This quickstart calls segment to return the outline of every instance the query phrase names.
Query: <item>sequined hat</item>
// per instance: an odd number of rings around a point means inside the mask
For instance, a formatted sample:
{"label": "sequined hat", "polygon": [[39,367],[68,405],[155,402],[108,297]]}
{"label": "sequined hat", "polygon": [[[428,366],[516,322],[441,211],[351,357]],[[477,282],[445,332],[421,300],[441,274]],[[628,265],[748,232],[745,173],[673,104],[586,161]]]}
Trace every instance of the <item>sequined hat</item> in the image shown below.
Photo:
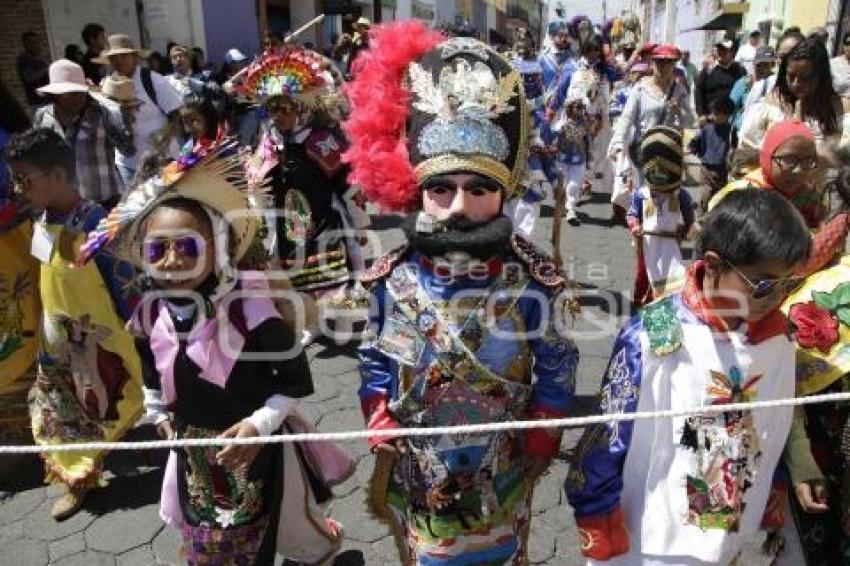
{"label": "sequined hat", "polygon": [[388,211],[410,211],[420,204],[419,184],[431,176],[461,172],[476,173],[498,181],[508,198],[515,193],[526,164],[530,115],[527,109],[522,77],[504,58],[485,44],[470,38],[447,38],[426,28],[418,22],[396,22],[372,28],[369,50],[362,53],[355,64],[354,79],[346,88],[353,112],[343,126],[352,144],[343,158],[352,164],[350,183],[359,185],[369,199]]}
{"label": "sequined hat", "polygon": [[317,53],[291,44],[278,49],[270,49],[248,66],[243,78],[235,88],[236,92],[245,100],[261,104],[276,96],[284,96],[296,101],[307,107],[313,106],[319,103],[322,97],[334,94],[334,81],[326,66],[326,61]]}

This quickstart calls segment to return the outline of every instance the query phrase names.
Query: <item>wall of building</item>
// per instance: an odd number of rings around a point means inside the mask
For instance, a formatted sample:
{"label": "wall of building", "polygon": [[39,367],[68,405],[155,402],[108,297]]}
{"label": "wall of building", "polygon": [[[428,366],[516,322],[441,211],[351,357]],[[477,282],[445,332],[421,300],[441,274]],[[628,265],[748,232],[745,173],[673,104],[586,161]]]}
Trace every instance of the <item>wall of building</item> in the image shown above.
{"label": "wall of building", "polygon": [[800,27],[804,33],[815,27],[821,27],[826,25],[829,6],[829,0],[807,0],[803,1],[797,0],[787,2],[787,10],[786,27],[790,25],[796,25]]}
{"label": "wall of building", "polygon": [[3,16],[3,24],[0,28],[0,79],[26,109],[26,105],[23,88],[16,70],[16,59],[22,50],[21,35],[27,31],[34,31],[43,39],[42,51],[46,57],[50,57],[47,29],[45,24],[43,8],[40,0],[0,0],[0,12]]}

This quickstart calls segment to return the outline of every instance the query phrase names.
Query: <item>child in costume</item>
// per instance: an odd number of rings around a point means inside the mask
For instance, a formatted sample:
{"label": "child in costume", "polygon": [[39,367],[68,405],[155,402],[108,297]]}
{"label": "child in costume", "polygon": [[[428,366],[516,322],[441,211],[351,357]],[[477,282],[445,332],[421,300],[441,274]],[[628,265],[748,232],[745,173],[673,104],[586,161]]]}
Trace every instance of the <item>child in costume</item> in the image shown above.
{"label": "child in costume", "polygon": [[[678,410],[725,404],[790,398],[794,396],[794,348],[780,304],[802,281],[795,273],[811,252],[811,240],[802,217],[781,196],[761,191],[740,191],[709,214],[698,244],[698,260],[689,268],[685,290],[646,306],[624,326],[617,337],[600,393],[600,409],[607,414]],[[595,563],[631,565],[640,564],[728,565],[738,556],[744,541],[761,527],[776,529],[781,518],[773,506],[783,493],[772,489],[772,478],[791,426],[793,407],[778,407],[756,411],[738,411],[591,425],[580,439],[566,483],[567,496],[574,511],[585,555]]]}
{"label": "child in costume", "polygon": [[[43,445],[77,442],[118,440],[140,415],[142,406],[140,361],[131,336],[124,328],[130,312],[125,282],[134,276],[131,266],[117,262],[106,253],[98,254],[94,262],[84,266],[74,266],[75,250],[106,214],[101,206],[80,196],[75,187],[75,161],[72,149],[51,129],[35,129],[13,138],[5,152],[16,188],[34,210],[43,211],[33,230],[31,252],[40,263],[38,288],[42,307],[38,378],[28,397],[34,442]],[[57,519],[64,519],[77,512],[90,489],[102,485],[101,466],[106,451],[44,453],[47,481],[68,485],[68,492],[55,502],[51,514]]]}
{"label": "child in costume", "polygon": [[[501,214],[504,201],[516,190],[527,162],[528,117],[521,79],[506,60],[482,42],[468,38],[445,38],[416,22],[400,22],[374,28],[370,50],[361,53],[354,81],[348,87],[353,111],[344,125],[352,144],[345,157],[352,162],[352,182],[361,186],[369,199],[386,210],[407,212],[404,228],[409,244],[377,260],[363,279],[374,295],[371,322],[376,334],[359,349],[362,384],[359,397],[369,430],[472,424],[563,416],[569,413],[578,355],[574,345],[557,331],[563,304],[558,299],[567,282],[548,257],[512,231],[510,220]],[[369,442],[377,457],[370,490],[372,508],[393,527],[402,565],[527,564],[532,498],[535,483],[559,449],[561,432],[536,429],[517,434],[509,432],[408,437],[374,436]]]}
{"label": "child in costume", "polygon": [[580,222],[576,209],[578,205],[585,179],[589,147],[591,142],[588,109],[590,103],[587,94],[595,88],[595,78],[591,71],[583,70],[575,73],[561,114],[554,121],[552,128],[557,137],[557,152],[555,156],[556,166],[565,188],[566,200],[566,221],[572,225],[579,226]]}
{"label": "child in costume", "polygon": [[718,189],[726,185],[728,174],[728,157],[732,144],[732,126],[730,120],[731,115],[734,110],[732,102],[728,97],[720,97],[710,101],[711,121],[699,128],[696,134],[689,144],[690,152],[699,157],[703,166],[711,175],[710,185]]}
{"label": "child in costume", "polygon": [[[165,438],[239,438],[305,430],[306,423],[293,412],[299,400],[314,392],[310,369],[292,328],[283,321],[270,292],[269,282],[261,272],[235,269],[258,244],[259,213],[254,206],[264,195],[245,184],[240,158],[232,152],[234,142],[226,141],[191,159],[174,162],[126,196],[88,243],[83,255],[112,238],[143,268],[151,281],[131,324],[143,360],[146,414]],[[305,564],[328,564],[341,545],[341,527],[323,514],[318,504],[332,497],[328,486],[347,477],[354,469],[350,459],[331,445],[297,447],[290,443],[245,446],[191,447],[171,451],[164,478],[160,514],[165,522],[181,531],[188,564],[273,564],[277,553]]]}
{"label": "child in costume", "polygon": [[680,289],[685,279],[685,266],[682,258],[680,242],[687,234],[694,221],[693,204],[688,192],[681,187],[683,166],[682,136],[679,131],[668,127],[660,126],[648,130],[641,143],[640,155],[643,185],[634,191],[632,202],[627,214],[627,223],[636,243],[637,253],[637,268],[633,303],[638,307]]}
{"label": "child in costume", "polygon": [[[257,149],[248,166],[248,177],[253,180],[271,177],[276,216],[273,220],[276,255],[297,291],[308,293],[323,303],[341,299],[363,267],[355,232],[369,226],[364,203],[356,188],[349,188],[346,179],[348,168],[340,158],[347,144],[338,128],[341,101],[327,63],[318,53],[293,46],[287,46],[279,50],[270,50],[249,67],[236,90],[244,97],[264,106],[269,118]],[[305,345],[317,335],[317,328],[306,329],[302,340]]]}

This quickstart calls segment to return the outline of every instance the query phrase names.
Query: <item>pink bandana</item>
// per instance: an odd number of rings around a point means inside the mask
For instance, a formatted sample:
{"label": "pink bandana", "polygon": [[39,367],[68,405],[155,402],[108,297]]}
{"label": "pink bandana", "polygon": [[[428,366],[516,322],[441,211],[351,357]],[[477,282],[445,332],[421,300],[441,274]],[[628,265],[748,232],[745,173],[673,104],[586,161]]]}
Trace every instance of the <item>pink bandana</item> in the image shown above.
{"label": "pink bandana", "polygon": [[[229,309],[228,294],[214,304],[216,315],[210,319],[203,315],[190,332],[187,341],[187,355],[201,370],[199,376],[204,380],[224,388],[244,345],[245,337],[233,324],[228,315]],[[158,315],[150,333],[150,345],[160,378],[164,403],[168,406],[176,400],[174,380],[174,366],[180,345],[170,313],[164,301],[158,303]],[[270,318],[281,318],[279,313],[269,295],[269,282],[262,273],[254,271],[240,272],[238,290],[248,293],[239,299],[243,309],[246,329],[250,332]]]}

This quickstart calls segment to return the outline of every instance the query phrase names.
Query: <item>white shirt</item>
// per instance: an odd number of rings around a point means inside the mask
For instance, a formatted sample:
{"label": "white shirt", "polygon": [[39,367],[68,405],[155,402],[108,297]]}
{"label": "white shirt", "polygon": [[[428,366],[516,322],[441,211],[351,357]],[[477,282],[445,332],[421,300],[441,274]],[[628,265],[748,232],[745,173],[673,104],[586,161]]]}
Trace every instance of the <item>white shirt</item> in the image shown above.
{"label": "white shirt", "polygon": [[840,55],[831,59],[830,64],[834,88],[839,95],[847,97],[850,96],[850,62],[845,55]]}
{"label": "white shirt", "polygon": [[743,65],[749,74],[753,74],[754,71],[753,66],[753,60],[754,60],[757,48],[748,43],[747,43],[738,48],[735,60]]}
{"label": "white shirt", "polygon": [[[135,170],[141,157],[152,149],[151,136],[165,127],[168,122],[166,115],[180,108],[183,104],[182,97],[172,86],[168,79],[155,72],[151,72],[151,82],[157,97],[156,105],[148,96],[141,81],[140,67],[137,66],[132,78],[135,94],[142,103],[136,113],[136,120],[133,128],[134,142],[137,152],[132,156],[126,156],[117,151],[115,160],[117,165]],[[177,157],[178,146],[176,142],[172,142],[170,152],[171,157]]]}
{"label": "white shirt", "polygon": [[[791,423],[793,411],[791,406],[733,414],[734,421],[726,422],[723,413],[690,421],[697,444],[696,449],[688,448],[682,441],[686,420],[682,417],[636,421],[622,475],[624,483],[621,503],[631,539],[630,551],[609,561],[595,564],[625,566],[656,564],[729,564],[742,548],[743,541],[759,530],[772,482],[772,475],[782,453]],[[795,348],[787,336],[777,335],[756,345],[747,343],[743,328],[718,337],[706,324],[682,324],[682,346],[674,353],[660,357],[651,352],[646,334],[641,336],[643,370],[637,411],[677,410],[722,403],[737,375],[746,387],[744,401],[762,401],[794,397]],[[728,497],[739,510],[739,531],[699,527],[700,520],[709,520],[712,508]],[[705,481],[710,494],[703,498],[689,490],[688,477],[698,484]],[[727,482],[745,478],[753,482],[746,490],[738,483],[734,489]],[[734,465],[743,465],[744,469],[735,472]]]}
{"label": "white shirt", "polygon": [[746,112],[752,106],[759,101],[771,91],[775,85],[776,79],[776,75],[774,74],[759,80],[752,85],[745,101],[744,112]]}

